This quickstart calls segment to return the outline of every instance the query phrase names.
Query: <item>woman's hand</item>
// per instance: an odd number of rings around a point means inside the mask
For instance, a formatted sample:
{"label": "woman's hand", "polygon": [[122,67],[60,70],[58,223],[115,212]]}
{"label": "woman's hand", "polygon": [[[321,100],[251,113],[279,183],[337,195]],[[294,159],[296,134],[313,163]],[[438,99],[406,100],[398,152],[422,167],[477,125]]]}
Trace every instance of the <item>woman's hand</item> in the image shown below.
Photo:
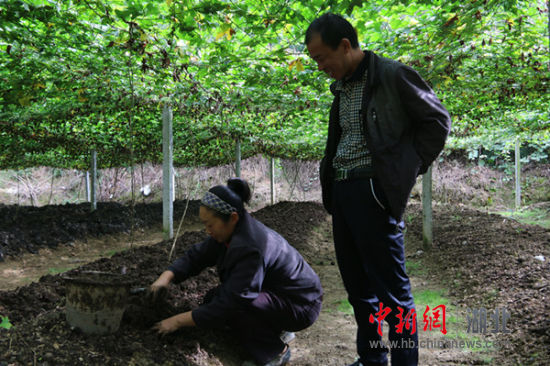
{"label": "woman's hand", "polygon": [[196,325],[192,318],[191,311],[179,314],[163,320],[155,324],[151,329],[158,332],[158,334],[163,335],[169,334],[177,330],[182,327],[190,327]]}
{"label": "woman's hand", "polygon": [[171,317],[163,320],[155,324],[152,328],[152,330],[156,331],[161,335],[165,335],[173,332],[180,328],[179,323],[177,319],[178,315]]}
{"label": "woman's hand", "polygon": [[156,291],[163,287],[166,288],[170,284],[174,277],[174,273],[171,271],[164,271],[159,277],[150,287],[151,291]]}
{"label": "woman's hand", "polygon": [[149,298],[153,303],[157,301],[157,299],[162,298],[166,294],[168,286],[174,278],[174,273],[170,271],[164,271],[154,283],[150,285],[149,292]]}

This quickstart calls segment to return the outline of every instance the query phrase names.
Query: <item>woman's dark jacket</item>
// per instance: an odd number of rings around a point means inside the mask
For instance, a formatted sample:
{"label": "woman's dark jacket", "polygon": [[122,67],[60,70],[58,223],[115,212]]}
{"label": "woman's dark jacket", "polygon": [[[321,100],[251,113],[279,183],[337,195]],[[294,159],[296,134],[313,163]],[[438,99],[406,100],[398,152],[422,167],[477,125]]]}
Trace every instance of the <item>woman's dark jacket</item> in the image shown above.
{"label": "woman's dark jacket", "polygon": [[218,327],[237,312],[243,310],[262,292],[269,292],[292,303],[307,304],[318,299],[323,294],[319,278],[313,270],[297,251],[280,235],[246,213],[240,219],[228,246],[217,242],[211,237],[204,241],[193,246],[180,258],[175,261],[169,268],[175,275],[174,282],[178,283],[201,272],[204,268],[216,265],[221,282],[220,290],[210,302],[192,310],[192,316],[197,326],[207,328]]}
{"label": "woman's dark jacket", "polygon": [[[443,149],[446,138],[450,130],[451,120],[448,112],[425,81],[411,68],[396,61],[378,56],[368,50],[362,62],[367,62],[367,78],[361,111],[364,131],[368,147],[372,155],[374,174],[380,183],[387,198],[390,212],[396,219],[401,220],[411,191],[419,174],[423,174]],[[333,177],[332,163],[341,135],[341,129],[339,121],[339,93],[331,86],[331,90],[335,96],[330,113],[328,136],[324,157],[321,163],[321,181],[324,207],[331,213],[331,196]]]}

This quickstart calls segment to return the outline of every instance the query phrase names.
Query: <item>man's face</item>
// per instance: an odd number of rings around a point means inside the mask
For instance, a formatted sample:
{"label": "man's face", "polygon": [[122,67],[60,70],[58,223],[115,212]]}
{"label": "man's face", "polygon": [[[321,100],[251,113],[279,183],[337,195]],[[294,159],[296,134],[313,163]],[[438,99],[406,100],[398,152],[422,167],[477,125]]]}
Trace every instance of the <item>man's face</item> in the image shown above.
{"label": "man's face", "polygon": [[321,38],[320,34],[315,34],[307,45],[308,50],[311,58],[317,63],[319,71],[323,71],[332,78],[338,80],[342,79],[350,74],[351,52],[351,46],[349,40],[345,38],[341,41],[337,49],[333,49],[324,43]]}

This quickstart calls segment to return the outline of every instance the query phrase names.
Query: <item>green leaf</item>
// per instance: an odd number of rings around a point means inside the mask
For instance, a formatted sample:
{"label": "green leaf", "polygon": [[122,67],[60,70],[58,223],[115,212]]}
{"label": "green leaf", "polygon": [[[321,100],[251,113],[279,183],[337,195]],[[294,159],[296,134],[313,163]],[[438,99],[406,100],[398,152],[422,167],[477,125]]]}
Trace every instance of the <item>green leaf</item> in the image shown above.
{"label": "green leaf", "polygon": [[2,322],[1,320],[0,327],[1,328],[7,329],[9,330],[12,326],[12,325],[9,320],[8,317],[1,316]]}

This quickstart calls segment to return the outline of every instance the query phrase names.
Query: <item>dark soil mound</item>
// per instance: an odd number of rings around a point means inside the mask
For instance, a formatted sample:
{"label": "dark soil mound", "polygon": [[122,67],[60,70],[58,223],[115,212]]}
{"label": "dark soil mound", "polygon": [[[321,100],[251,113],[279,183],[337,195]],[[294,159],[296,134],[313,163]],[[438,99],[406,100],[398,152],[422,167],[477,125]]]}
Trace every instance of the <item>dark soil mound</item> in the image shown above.
{"label": "dark soil mound", "polygon": [[316,263],[334,257],[328,253],[333,251],[333,243],[326,241],[327,235],[316,231],[311,231],[313,227],[321,230],[326,229],[319,226],[331,218],[320,203],[312,202],[280,202],[273,206],[268,206],[251,214],[257,219],[280,234],[301,253],[304,258],[311,263]]}
{"label": "dark soil mound", "polygon": [[[149,330],[154,323],[175,314],[189,310],[198,306],[207,292],[219,283],[215,269],[208,269],[198,276],[172,286],[163,302],[154,307],[144,300],[144,293],[131,296],[119,330],[114,335],[100,336],[91,336],[70,328],[65,320],[65,286],[61,275],[48,275],[41,278],[39,282],[11,291],[0,292],[0,315],[7,316],[14,326],[10,331],[0,330],[0,359],[12,364],[67,365],[81,364],[90,365],[202,365],[206,364],[221,365],[220,361],[211,354],[222,355],[226,359],[240,360],[243,353],[234,342],[234,338],[227,332],[186,329],[161,338]],[[164,241],[153,246],[136,248],[119,253],[108,259],[102,259],[66,273],[70,275],[79,271],[98,271],[114,273],[124,273],[132,287],[148,287],[169,264],[168,257],[172,245],[172,241]],[[283,234],[291,244],[298,242],[303,246],[308,233],[326,217],[321,206],[314,204],[282,203],[258,212],[256,216],[263,217],[268,225]],[[180,255],[191,245],[205,239],[206,235],[201,232],[188,232],[178,238],[173,259]]]}
{"label": "dark soil mound", "polygon": [[[21,364],[32,364],[36,358],[51,365],[72,365],[76,364],[97,365],[118,365],[141,364],[142,360],[149,360],[149,364],[164,364],[170,361],[176,364],[193,364],[193,358],[210,357],[200,347],[212,344],[231,344],[231,338],[222,333],[208,332],[192,329],[183,331],[161,338],[149,330],[154,323],[175,314],[197,307],[208,290],[219,283],[215,270],[206,270],[200,275],[172,287],[160,305],[152,307],[144,300],[145,294],[141,293],[131,296],[119,330],[114,335],[100,336],[86,335],[69,327],[65,320],[64,308],[65,302],[65,285],[60,275],[42,277],[40,281],[13,291],[0,292],[0,313],[8,317],[15,326],[9,331],[10,337],[0,336],[0,359]],[[168,256],[172,242],[165,241],[150,247],[135,248],[115,255],[109,259],[103,259],[66,273],[69,274],[89,270],[116,273],[124,272],[133,287],[148,287],[168,265]],[[202,233],[193,232],[184,234],[178,239],[176,255],[181,254],[187,247],[207,237]]]}
{"label": "dark soil mound", "polygon": [[[434,280],[449,288],[449,293],[461,308],[485,308],[489,311],[506,308],[511,314],[507,327],[511,333],[498,332],[496,336],[504,343],[509,343],[509,347],[501,351],[500,360],[505,364],[547,364],[536,361],[535,355],[545,360],[550,360],[550,321],[548,317],[550,309],[550,231],[538,226],[525,225],[498,215],[490,214],[455,205],[439,205],[434,208],[434,249],[420,254],[415,251],[422,249],[422,218],[420,205],[414,205],[409,208],[410,218],[407,228],[407,235],[416,246],[408,247],[409,255],[418,255],[424,268],[429,272]],[[487,329],[494,329],[494,324],[487,324]]]}
{"label": "dark soil mound", "polygon": [[[98,202],[96,211],[90,212],[90,204],[86,203],[57,206],[53,205],[38,207],[30,206],[0,205],[0,262],[4,255],[14,256],[25,251],[36,253],[41,248],[48,247],[53,248],[60,244],[69,244],[78,239],[85,239],[86,237],[128,232],[133,228],[148,227],[162,223],[162,203],[139,203],[133,207],[113,202]],[[199,207],[199,201],[190,201],[186,216],[190,221],[196,221]],[[174,217],[178,218],[182,216],[188,201],[174,201]]]}
{"label": "dark soil mound", "polygon": [[[491,337],[508,342],[509,346],[500,350],[493,362],[503,365],[530,364],[534,365],[549,364],[550,325],[548,320],[550,289],[550,234],[548,230],[534,226],[524,225],[512,220],[454,205],[436,205],[434,209],[434,248],[430,251],[419,252],[422,247],[420,206],[413,203],[406,213],[407,229],[407,256],[419,261],[424,275],[448,288],[453,302],[462,307],[495,309],[506,308],[511,314],[507,327],[511,333],[497,333]],[[206,292],[219,283],[215,270],[210,269],[197,276],[171,288],[163,303],[154,308],[148,307],[140,294],[132,295],[120,328],[115,334],[107,336],[90,336],[71,329],[65,320],[65,287],[61,276],[44,275],[39,282],[11,291],[0,292],[0,315],[7,316],[14,327],[9,330],[0,329],[0,364],[35,365],[234,365],[242,363],[242,353],[230,333],[189,329],[161,338],[148,330],[157,320],[198,306]],[[311,262],[324,262],[333,257],[329,218],[320,204],[283,202],[256,212],[254,216],[280,233]],[[172,242],[167,241],[148,247],[138,247],[86,265],[76,269],[125,273],[133,287],[147,287],[166,267]],[[178,239],[174,257],[181,255],[187,247],[206,238],[203,232],[187,232]]]}

